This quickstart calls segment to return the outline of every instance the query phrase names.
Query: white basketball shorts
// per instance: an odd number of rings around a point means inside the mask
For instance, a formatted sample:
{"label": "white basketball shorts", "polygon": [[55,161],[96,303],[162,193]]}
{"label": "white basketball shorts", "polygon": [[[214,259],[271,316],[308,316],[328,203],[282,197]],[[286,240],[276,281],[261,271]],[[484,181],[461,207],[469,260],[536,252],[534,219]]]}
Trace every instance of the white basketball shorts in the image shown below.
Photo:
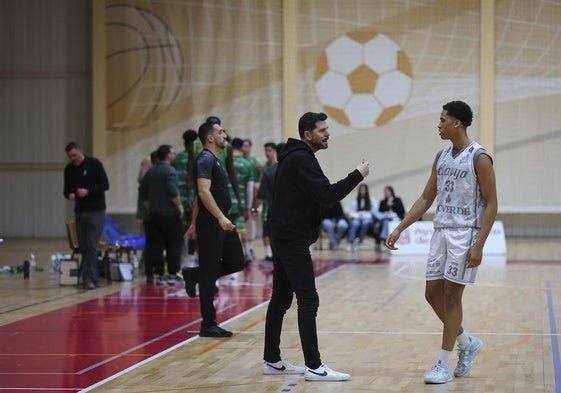
{"label": "white basketball shorts", "polygon": [[444,279],[461,284],[474,284],[477,271],[477,267],[473,268],[466,268],[467,261],[466,259],[468,250],[475,242],[479,234],[479,230],[475,228],[436,228],[431,239],[426,271],[426,281]]}

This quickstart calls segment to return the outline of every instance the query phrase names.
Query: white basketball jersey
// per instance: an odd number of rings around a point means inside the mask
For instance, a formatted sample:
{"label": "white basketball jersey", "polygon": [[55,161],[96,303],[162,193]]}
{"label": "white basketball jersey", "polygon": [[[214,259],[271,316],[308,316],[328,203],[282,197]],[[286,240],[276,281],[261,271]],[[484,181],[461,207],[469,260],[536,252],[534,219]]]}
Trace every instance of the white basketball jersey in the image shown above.
{"label": "white basketball jersey", "polygon": [[464,228],[469,227],[480,228],[482,216],[486,206],[481,194],[475,171],[475,160],[481,153],[488,154],[478,142],[472,142],[454,156],[452,144],[445,148],[437,155],[436,169],[437,173],[437,205],[434,220],[434,228]]}

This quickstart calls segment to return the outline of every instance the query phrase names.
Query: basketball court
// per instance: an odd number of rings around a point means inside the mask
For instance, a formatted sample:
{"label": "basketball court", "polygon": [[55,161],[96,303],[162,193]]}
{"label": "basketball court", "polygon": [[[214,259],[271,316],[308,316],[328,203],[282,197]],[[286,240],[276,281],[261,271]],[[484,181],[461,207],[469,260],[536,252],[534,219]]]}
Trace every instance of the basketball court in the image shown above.
{"label": "basketball court", "polygon": [[[115,282],[92,292],[70,287],[59,287],[47,271],[35,274],[30,281],[24,281],[21,275],[1,275],[2,293],[0,320],[0,391],[129,392],[326,392],[397,391],[418,392],[451,391],[555,392],[561,390],[561,368],[557,327],[561,306],[560,285],[556,279],[561,273],[558,246],[554,241],[510,241],[507,257],[488,257],[479,273],[476,286],[467,288],[464,297],[464,327],[484,341],[484,347],[471,371],[465,376],[441,386],[424,385],[423,376],[439,353],[441,325],[424,300],[424,256],[393,256],[365,250],[355,252],[318,250],[313,252],[320,300],[318,323],[320,347],[323,361],[334,368],[351,374],[351,381],[329,383],[305,382],[303,376],[264,376],[261,371],[265,313],[270,292],[271,270],[262,268],[255,262],[236,276],[223,279],[215,301],[219,322],[235,335],[229,339],[200,338],[197,334],[200,326],[199,299],[189,299],[181,286],[148,286],[141,277],[132,282]],[[286,315],[281,345],[283,357],[296,364],[304,363],[297,333],[295,302]],[[25,242],[11,246],[7,241],[2,258],[16,254]],[[44,241],[38,255],[59,243]]]}

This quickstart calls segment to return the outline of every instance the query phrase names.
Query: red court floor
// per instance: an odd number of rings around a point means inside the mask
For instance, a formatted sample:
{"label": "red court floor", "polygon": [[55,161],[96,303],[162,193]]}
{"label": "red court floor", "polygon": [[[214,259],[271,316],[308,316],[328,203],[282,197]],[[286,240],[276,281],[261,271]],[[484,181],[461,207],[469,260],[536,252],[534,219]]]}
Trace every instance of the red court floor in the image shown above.
{"label": "red court floor", "polygon": [[[197,335],[200,325],[199,300],[187,298],[182,285],[169,286],[137,285],[112,294],[8,324],[0,327],[0,391],[55,391],[74,392],[88,387]],[[268,300],[270,296],[272,273],[271,269],[262,269],[253,264],[234,278],[223,278],[219,293],[215,299],[218,323],[223,322]],[[316,274],[320,275],[339,266],[343,262],[339,260],[316,260],[315,264]]]}

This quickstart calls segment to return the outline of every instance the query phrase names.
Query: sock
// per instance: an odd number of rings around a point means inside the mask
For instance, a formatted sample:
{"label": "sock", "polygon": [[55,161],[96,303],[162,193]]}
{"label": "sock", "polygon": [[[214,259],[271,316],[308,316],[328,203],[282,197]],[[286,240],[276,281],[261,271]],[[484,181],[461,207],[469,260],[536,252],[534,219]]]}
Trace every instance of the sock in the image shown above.
{"label": "sock", "polygon": [[270,245],[268,245],[265,247],[266,257],[272,258],[273,254],[272,253],[272,249]]}
{"label": "sock", "polygon": [[452,351],[447,351],[443,349],[441,349],[439,358],[439,362],[440,362],[447,365],[449,364],[450,356],[451,358]]}
{"label": "sock", "polygon": [[470,345],[471,341],[469,335],[465,332],[467,331],[463,331],[462,334],[458,335],[457,338],[458,345],[462,348],[465,348]]}
{"label": "sock", "polygon": [[247,257],[251,257],[251,243],[250,241],[246,241],[244,242],[245,248],[245,253]]}

